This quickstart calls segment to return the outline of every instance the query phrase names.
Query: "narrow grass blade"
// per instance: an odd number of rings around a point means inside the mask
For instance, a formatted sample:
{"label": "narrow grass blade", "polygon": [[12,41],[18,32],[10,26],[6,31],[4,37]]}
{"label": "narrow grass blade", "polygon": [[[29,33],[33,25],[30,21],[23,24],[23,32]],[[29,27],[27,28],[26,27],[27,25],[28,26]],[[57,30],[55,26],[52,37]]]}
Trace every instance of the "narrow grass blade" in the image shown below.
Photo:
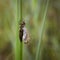
{"label": "narrow grass blade", "polygon": [[49,0],[47,0],[46,8],[44,14],[42,21],[42,24],[40,29],[38,30],[40,31],[39,36],[39,41],[36,54],[36,60],[39,60],[40,54],[41,56],[40,51],[40,46],[42,38],[44,28],[46,20],[46,15],[48,8]]}

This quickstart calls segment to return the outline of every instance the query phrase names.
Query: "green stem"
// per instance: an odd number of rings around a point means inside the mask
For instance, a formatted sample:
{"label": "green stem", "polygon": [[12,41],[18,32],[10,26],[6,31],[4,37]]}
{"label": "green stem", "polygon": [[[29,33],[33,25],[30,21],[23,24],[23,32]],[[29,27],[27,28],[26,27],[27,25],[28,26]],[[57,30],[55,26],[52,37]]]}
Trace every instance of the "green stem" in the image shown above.
{"label": "green stem", "polygon": [[22,53],[23,49],[21,48],[23,48],[22,44],[24,44],[20,42],[19,37],[19,25],[22,20],[22,0],[18,0],[17,3],[17,15],[16,28],[16,49],[15,60],[22,60]]}
{"label": "green stem", "polygon": [[[22,58],[23,54],[22,56],[23,48],[23,42],[20,42],[20,60],[22,60],[23,56]],[[20,0],[20,23],[22,20],[22,0]]]}
{"label": "green stem", "polygon": [[46,20],[46,15],[48,8],[49,0],[47,0],[46,8],[44,14],[42,21],[42,24],[40,29],[38,30],[40,31],[39,38],[40,39],[38,45],[36,55],[36,60],[41,60],[39,59],[41,56],[41,49],[40,51],[42,39],[43,33],[44,28]]}

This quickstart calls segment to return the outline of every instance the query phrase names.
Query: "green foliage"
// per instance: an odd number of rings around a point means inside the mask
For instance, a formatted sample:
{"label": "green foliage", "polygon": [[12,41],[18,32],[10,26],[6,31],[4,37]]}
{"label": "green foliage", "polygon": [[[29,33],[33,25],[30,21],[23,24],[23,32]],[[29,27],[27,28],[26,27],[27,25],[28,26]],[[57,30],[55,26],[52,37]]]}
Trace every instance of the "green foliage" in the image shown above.
{"label": "green foliage", "polygon": [[[0,0],[0,52],[1,58],[3,57],[4,59],[9,60],[60,60],[60,0]],[[26,26],[30,34],[30,38],[31,38],[28,44],[21,43],[19,39],[19,25],[21,22],[23,17],[24,21],[25,19],[26,25]],[[8,48],[9,46],[9,50]]]}

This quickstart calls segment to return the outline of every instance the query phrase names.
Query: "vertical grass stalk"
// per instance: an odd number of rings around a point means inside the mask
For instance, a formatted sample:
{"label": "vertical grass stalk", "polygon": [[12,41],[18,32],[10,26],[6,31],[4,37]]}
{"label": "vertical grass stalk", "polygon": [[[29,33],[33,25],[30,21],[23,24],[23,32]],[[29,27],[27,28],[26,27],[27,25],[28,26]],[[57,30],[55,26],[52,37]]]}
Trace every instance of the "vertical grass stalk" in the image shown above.
{"label": "vertical grass stalk", "polygon": [[[20,60],[22,60],[23,56],[22,58],[23,54],[22,56],[23,48],[23,42],[20,42]],[[22,20],[22,0],[20,0],[20,23]]]}
{"label": "vertical grass stalk", "polygon": [[22,60],[22,47],[23,49],[22,44],[24,44],[20,42],[19,37],[19,25],[22,20],[22,0],[17,0],[17,15],[16,28],[16,49],[15,60]]}
{"label": "vertical grass stalk", "polygon": [[47,2],[44,14],[42,21],[41,28],[39,30],[39,41],[36,54],[36,60],[41,60],[39,59],[41,56],[41,51],[40,50],[41,44],[43,33],[44,28],[46,20],[46,16],[48,8],[49,0],[47,0]]}

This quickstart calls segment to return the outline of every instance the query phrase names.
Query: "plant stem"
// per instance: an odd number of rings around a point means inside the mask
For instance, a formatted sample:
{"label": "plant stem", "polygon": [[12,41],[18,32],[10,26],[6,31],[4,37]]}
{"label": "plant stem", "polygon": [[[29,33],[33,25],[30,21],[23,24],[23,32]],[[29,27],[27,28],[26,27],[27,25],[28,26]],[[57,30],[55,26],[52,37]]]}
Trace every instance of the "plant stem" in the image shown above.
{"label": "plant stem", "polygon": [[42,24],[40,29],[38,30],[40,31],[39,36],[39,40],[40,38],[38,45],[36,55],[36,60],[41,60],[39,59],[41,56],[41,52],[40,47],[41,49],[41,44],[43,33],[44,28],[46,20],[46,15],[48,8],[49,0],[47,0],[47,2],[44,14],[42,21]]}

